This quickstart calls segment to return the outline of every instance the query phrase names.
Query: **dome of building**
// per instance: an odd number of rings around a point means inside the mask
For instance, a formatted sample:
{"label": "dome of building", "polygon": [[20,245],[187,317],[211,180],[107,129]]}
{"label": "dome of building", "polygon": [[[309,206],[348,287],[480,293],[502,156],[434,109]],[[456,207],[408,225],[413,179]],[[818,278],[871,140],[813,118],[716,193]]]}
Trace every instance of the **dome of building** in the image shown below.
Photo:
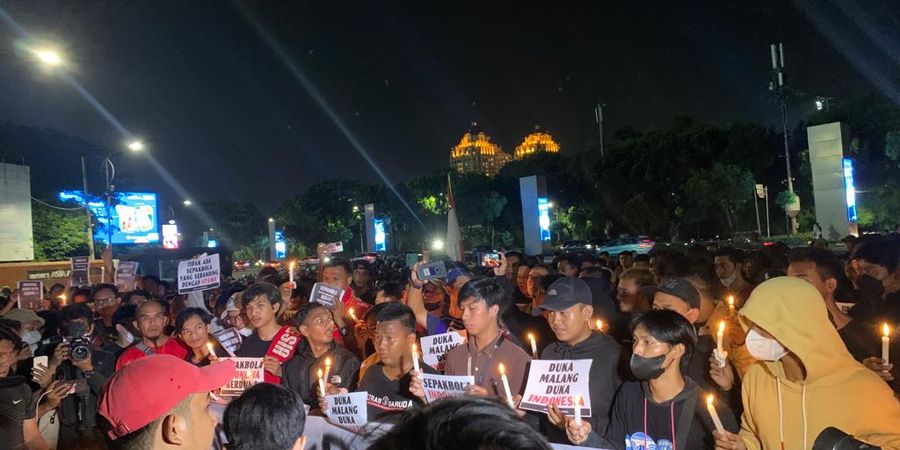
{"label": "dome of building", "polygon": [[553,139],[551,135],[547,133],[538,125],[536,125],[533,132],[525,137],[522,143],[516,147],[514,155],[517,160],[542,152],[551,153],[559,153],[559,145]]}

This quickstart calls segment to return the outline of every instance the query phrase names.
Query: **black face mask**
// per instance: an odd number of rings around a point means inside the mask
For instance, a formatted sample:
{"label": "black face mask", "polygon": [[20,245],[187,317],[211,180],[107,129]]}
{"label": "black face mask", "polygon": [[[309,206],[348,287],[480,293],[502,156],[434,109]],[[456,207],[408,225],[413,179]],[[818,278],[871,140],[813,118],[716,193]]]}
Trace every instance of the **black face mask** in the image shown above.
{"label": "black face mask", "polygon": [[444,303],[443,301],[439,301],[437,302],[424,302],[424,306],[427,311],[435,311],[440,309],[444,307]]}
{"label": "black face mask", "polygon": [[664,373],[664,369],[662,366],[668,353],[657,356],[648,358],[633,353],[630,360],[630,368],[632,373],[638,380],[647,381],[655,379],[662,375]]}
{"label": "black face mask", "polygon": [[884,287],[881,282],[875,278],[868,275],[862,275],[857,280],[858,291],[861,299],[876,299],[881,297],[884,292]]}

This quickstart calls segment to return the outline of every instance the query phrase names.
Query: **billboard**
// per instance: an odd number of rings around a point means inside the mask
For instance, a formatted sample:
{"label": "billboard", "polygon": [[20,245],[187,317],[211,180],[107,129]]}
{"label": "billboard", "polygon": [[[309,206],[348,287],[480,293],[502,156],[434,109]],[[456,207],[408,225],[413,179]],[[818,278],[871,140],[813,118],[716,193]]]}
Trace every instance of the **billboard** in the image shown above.
{"label": "billboard", "polygon": [[30,185],[30,168],[26,166],[0,163],[0,217],[6,218],[0,228],[0,261],[22,261],[34,259],[34,252],[32,218],[32,209]]}
{"label": "billboard", "polygon": [[283,230],[275,230],[275,260],[282,260],[286,258],[287,254],[287,245]]}
{"label": "billboard", "polygon": [[538,213],[540,232],[540,240],[549,242],[551,239],[549,205],[549,199],[545,197],[538,197],[538,207],[539,215]]}
{"label": "billboard", "polygon": [[384,252],[386,249],[386,236],[384,219],[379,219],[375,218],[374,221],[374,250],[377,252]]}
{"label": "billboard", "polygon": [[176,224],[172,223],[168,224],[163,224],[162,227],[163,247],[167,249],[177,249],[179,245],[178,234],[178,229]]}
{"label": "billboard", "polygon": [[858,217],[856,203],[855,185],[853,175],[853,161],[849,158],[843,158],[842,161],[844,180],[846,205],[847,205],[847,217],[849,222],[858,222]]}
{"label": "billboard", "polygon": [[[87,204],[97,224],[96,230],[94,234],[95,241],[106,243],[108,235],[112,244],[142,244],[159,242],[157,194],[145,192],[114,192],[111,199],[108,218],[105,198],[90,195]],[[60,192],[58,197],[60,201],[71,202],[84,205],[85,201],[83,191],[68,190]]]}

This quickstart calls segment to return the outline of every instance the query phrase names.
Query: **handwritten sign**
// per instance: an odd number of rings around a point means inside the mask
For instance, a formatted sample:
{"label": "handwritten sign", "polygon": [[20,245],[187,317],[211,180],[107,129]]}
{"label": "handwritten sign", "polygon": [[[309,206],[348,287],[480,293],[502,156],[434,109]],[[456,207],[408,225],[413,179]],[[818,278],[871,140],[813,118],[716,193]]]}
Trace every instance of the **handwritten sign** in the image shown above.
{"label": "handwritten sign", "polygon": [[443,373],[446,355],[450,350],[464,343],[466,335],[464,331],[455,331],[451,332],[427,336],[423,336],[420,341],[424,362],[439,372]]}
{"label": "handwritten sign", "polygon": [[43,310],[43,282],[41,281],[28,280],[28,281],[17,281],[18,301],[18,307],[21,309],[29,309],[35,311],[39,311]]}
{"label": "handwritten sign", "polygon": [[339,395],[329,395],[325,397],[327,405],[326,415],[331,423],[352,429],[364,427],[368,421],[368,415],[367,404],[368,392],[363,391]]}
{"label": "handwritten sign", "polygon": [[226,385],[221,388],[221,396],[239,396],[247,389],[257,384],[264,382],[264,377],[263,358],[232,358],[220,358],[223,360],[229,359],[235,361],[236,372],[235,376]]}
{"label": "handwritten sign", "polygon": [[589,385],[589,377],[592,360],[532,360],[525,391],[519,405],[520,409],[542,412],[547,412],[548,405],[555,404],[565,415],[574,415],[575,396],[580,395],[582,399],[581,416],[586,417],[591,417],[591,409]]}
{"label": "handwritten sign", "polygon": [[424,394],[428,403],[444,398],[461,396],[465,394],[467,386],[475,384],[474,380],[474,376],[451,376],[427,374],[423,373],[421,376]]}
{"label": "handwritten sign", "polygon": [[71,263],[71,270],[70,274],[71,280],[71,286],[76,287],[87,286],[91,285],[89,277],[89,260],[87,256],[80,256],[76,257],[72,257],[70,261]]}
{"label": "handwritten sign", "polygon": [[334,305],[336,301],[340,301],[344,295],[344,290],[335,286],[323,282],[319,282],[314,284],[313,288],[310,295],[310,301],[314,301],[325,305],[330,308]]}
{"label": "handwritten sign", "polygon": [[135,278],[139,263],[136,261],[121,261],[118,265],[115,275],[115,284],[120,292],[129,292],[135,290],[136,285]]}
{"label": "handwritten sign", "polygon": [[178,290],[179,294],[208,290],[218,287],[220,282],[220,277],[219,254],[206,255],[196,259],[185,260],[178,263]]}
{"label": "handwritten sign", "polygon": [[212,334],[214,338],[232,357],[242,342],[242,337],[237,329],[232,327],[221,330]]}

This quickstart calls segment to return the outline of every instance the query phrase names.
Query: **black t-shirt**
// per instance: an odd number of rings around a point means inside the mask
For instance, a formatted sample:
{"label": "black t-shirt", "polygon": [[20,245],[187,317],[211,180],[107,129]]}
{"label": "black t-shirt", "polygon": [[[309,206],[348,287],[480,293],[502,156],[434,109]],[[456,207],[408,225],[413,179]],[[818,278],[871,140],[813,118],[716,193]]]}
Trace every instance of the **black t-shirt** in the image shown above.
{"label": "black t-shirt", "polygon": [[35,410],[32,400],[32,394],[30,388],[25,382],[25,378],[17,376],[0,378],[0,440],[3,444],[3,448],[8,448],[16,450],[25,448],[24,441],[23,422],[35,418]]}
{"label": "black t-shirt", "polygon": [[272,341],[264,341],[260,339],[259,334],[255,332],[242,341],[241,345],[235,353],[235,356],[240,357],[251,357],[260,358],[265,356],[269,348]]}
{"label": "black t-shirt", "polygon": [[[398,413],[411,412],[424,406],[419,399],[409,392],[411,377],[410,373],[405,374],[397,380],[390,380],[383,373],[383,364],[379,363],[366,370],[358,386],[358,391],[368,391],[368,420],[378,422],[392,422],[398,418],[392,416]],[[420,367],[424,373],[437,374],[437,372],[420,360]]]}

